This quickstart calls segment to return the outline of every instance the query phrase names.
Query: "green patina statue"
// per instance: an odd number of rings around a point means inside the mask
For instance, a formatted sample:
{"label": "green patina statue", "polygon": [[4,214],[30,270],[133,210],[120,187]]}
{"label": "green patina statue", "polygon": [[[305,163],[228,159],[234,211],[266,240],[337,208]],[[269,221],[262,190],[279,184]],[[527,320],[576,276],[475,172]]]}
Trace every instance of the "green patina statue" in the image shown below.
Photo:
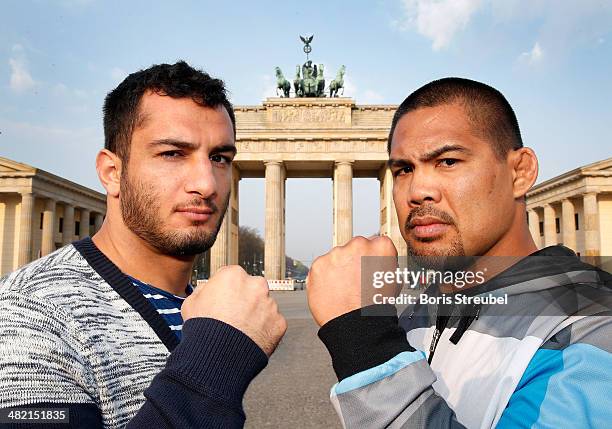
{"label": "green patina statue", "polygon": [[[293,81],[293,86],[295,97],[326,97],[324,71],[324,64],[315,65],[308,57],[313,48],[310,45],[315,35],[310,36],[300,36],[301,41],[305,44],[303,50],[306,55],[306,62],[302,65],[297,64],[295,77]],[[338,72],[336,78],[331,82],[329,87],[330,97],[337,97],[340,89],[344,89],[344,83],[343,79],[345,72],[345,66],[342,66]],[[280,68],[276,66],[277,88],[277,95],[280,88],[283,97],[289,97],[289,93],[291,86],[290,82],[286,80]]]}
{"label": "green patina statue", "polygon": [[288,98],[290,95],[290,87],[291,87],[290,83],[284,76],[280,68],[281,67],[275,67],[276,72],[277,84],[276,92],[278,96],[278,89],[282,90],[282,94],[281,97],[283,96]]}
{"label": "green patina statue", "polygon": [[338,97],[338,91],[342,88],[342,95],[344,92],[344,76],[346,68],[343,64],[338,71],[335,79],[331,81],[329,87],[330,97]]}

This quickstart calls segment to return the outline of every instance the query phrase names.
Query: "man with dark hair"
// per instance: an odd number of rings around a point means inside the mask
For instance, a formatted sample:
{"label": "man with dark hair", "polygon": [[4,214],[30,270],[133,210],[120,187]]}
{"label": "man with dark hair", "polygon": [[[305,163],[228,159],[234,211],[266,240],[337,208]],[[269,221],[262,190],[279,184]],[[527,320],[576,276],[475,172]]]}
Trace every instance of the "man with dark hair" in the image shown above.
{"label": "man with dark hair", "polygon": [[[345,428],[496,427],[610,427],[612,407],[608,394],[612,385],[612,275],[580,260],[571,250],[559,245],[538,250],[528,230],[525,196],[537,178],[538,165],[534,151],[522,145],[518,123],[510,105],[498,91],[482,83],[453,77],[432,82],[414,92],[397,108],[389,137],[389,164],[393,177],[393,195],[402,235],[407,247],[413,273],[444,273],[421,293],[398,295],[393,271],[389,285],[372,292],[373,282],[361,275],[379,269],[372,256],[382,257],[377,263],[393,267],[380,272],[385,276],[398,267],[396,247],[388,237],[355,238],[314,261],[307,282],[309,307],[320,328],[319,336],[328,349],[339,381],[331,390],[332,401]],[[399,321],[393,304],[404,295],[414,299],[398,302],[409,304]],[[483,281],[459,284],[471,274]]]}
{"label": "man with dark hair", "polygon": [[446,104],[458,104],[463,106],[473,130],[492,143],[496,155],[503,160],[509,151],[524,147],[517,118],[511,106],[501,92],[490,86],[473,80],[452,77],[431,82],[418,89],[406,98],[397,109],[393,117],[387,145],[387,151],[391,152],[392,137],[399,120],[407,113],[426,107],[434,107]]}
{"label": "man with dark hair", "polygon": [[20,421],[7,419],[9,411],[48,408],[46,423],[68,423],[56,427],[87,428],[159,428],[242,427],[245,419],[241,401],[248,384],[263,369],[287,328],[263,278],[249,276],[239,266],[223,267],[204,285],[194,290],[189,283],[195,256],[212,247],[229,203],[232,175],[232,161],[236,153],[234,113],[222,82],[184,63],[156,65],[132,74],[107,96],[104,106],[105,148],[98,153],[96,165],[99,178],[107,193],[107,213],[101,229],[91,238],[84,238],[24,267],[6,277],[0,285],[0,395],[0,424]]}

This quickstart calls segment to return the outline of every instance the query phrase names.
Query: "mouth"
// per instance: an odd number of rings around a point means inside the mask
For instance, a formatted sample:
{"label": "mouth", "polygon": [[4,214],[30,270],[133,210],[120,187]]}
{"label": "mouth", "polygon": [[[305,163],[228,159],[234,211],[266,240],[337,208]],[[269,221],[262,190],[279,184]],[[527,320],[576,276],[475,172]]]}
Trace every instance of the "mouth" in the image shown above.
{"label": "mouth", "polygon": [[213,209],[202,207],[185,207],[187,208],[182,208],[175,210],[180,214],[193,221],[200,222],[204,222],[211,218],[214,213]]}
{"label": "mouth", "polygon": [[434,239],[442,236],[448,229],[450,225],[440,219],[433,217],[423,217],[421,218],[416,218],[411,220],[409,224],[409,228],[413,235],[418,239]]}

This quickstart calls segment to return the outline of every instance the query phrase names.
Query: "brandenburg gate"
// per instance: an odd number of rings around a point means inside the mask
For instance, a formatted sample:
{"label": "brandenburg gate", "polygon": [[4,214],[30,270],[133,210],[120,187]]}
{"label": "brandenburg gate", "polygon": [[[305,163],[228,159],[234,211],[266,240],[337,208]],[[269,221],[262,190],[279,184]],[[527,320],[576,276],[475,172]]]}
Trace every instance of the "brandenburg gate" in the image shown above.
{"label": "brandenburg gate", "polygon": [[211,275],[221,266],[238,263],[239,185],[240,178],[265,178],[265,277],[269,279],[285,279],[285,182],[287,178],[330,178],[333,182],[333,245],[343,245],[353,236],[353,194],[352,178],[375,177],[380,181],[379,211],[380,215],[380,234],[388,236],[393,240],[400,254],[405,254],[405,244],[401,236],[392,197],[392,175],[386,166],[387,156],[386,145],[391,120],[397,105],[356,105],[353,99],[344,97],[292,98],[267,98],[260,106],[235,106],[237,133],[236,142],[238,153],[233,164],[233,178],[230,203],[217,239],[211,250]]}
{"label": "brandenburg gate", "polygon": [[345,66],[341,66],[333,80],[326,85],[323,64],[313,64],[309,57],[313,36],[300,36],[307,62],[297,66],[294,82],[286,80],[280,68],[276,66],[277,94],[281,97],[269,98],[259,106],[235,106],[237,155],[234,159],[230,203],[215,243],[210,251],[210,275],[223,265],[238,264],[239,199],[238,186],[240,178],[265,178],[265,230],[264,267],[265,277],[270,280],[281,280],[285,278],[285,183],[287,178],[331,178],[333,182],[333,246],[343,245],[353,237],[353,205],[352,178],[357,177],[372,177],[380,180],[380,235],[391,236],[400,254],[405,254],[405,243],[401,237],[392,197],[392,176],[386,165],[387,158],[386,144],[392,118],[397,106],[391,105],[376,105],[358,106],[352,98],[343,97]]}

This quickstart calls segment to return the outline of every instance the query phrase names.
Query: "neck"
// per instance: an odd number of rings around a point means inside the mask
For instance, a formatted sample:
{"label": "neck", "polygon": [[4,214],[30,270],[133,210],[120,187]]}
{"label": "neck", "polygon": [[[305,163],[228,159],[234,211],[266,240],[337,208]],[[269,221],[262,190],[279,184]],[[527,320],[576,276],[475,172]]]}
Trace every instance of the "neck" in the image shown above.
{"label": "neck", "polygon": [[102,227],[92,238],[96,246],[124,273],[163,290],[179,296],[185,296],[186,285],[190,281],[193,263],[195,256],[177,257],[163,254],[136,235],[121,222],[114,223],[107,217]]}
{"label": "neck", "polygon": [[[505,233],[503,237],[499,240],[481,256],[478,256],[475,262],[465,270],[467,271],[476,272],[482,272],[485,282],[517,263],[524,258],[538,250],[527,226],[524,208],[519,208],[510,229]],[[475,284],[460,288],[450,285],[440,288],[444,292],[466,290],[479,284]]]}
{"label": "neck", "polygon": [[502,256],[523,258],[537,251],[538,249],[534,242],[530,232],[527,226],[526,214],[523,205],[519,205],[518,213],[515,215],[514,220],[509,230],[490,248],[482,256]]}

